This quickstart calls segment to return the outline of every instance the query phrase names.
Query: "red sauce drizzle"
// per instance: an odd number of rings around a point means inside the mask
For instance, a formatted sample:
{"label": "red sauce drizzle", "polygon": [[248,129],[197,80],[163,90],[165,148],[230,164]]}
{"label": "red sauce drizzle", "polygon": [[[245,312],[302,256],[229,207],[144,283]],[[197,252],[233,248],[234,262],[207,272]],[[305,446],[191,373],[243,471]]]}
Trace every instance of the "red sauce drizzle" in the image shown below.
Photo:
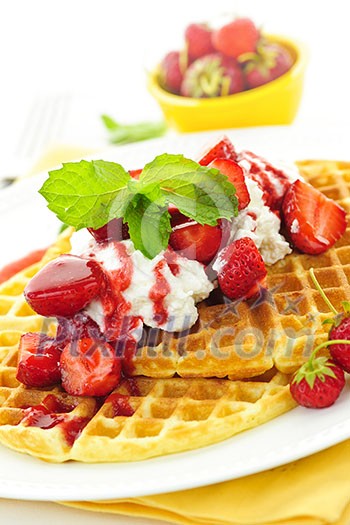
{"label": "red sauce drizzle", "polygon": [[129,396],[117,393],[113,393],[107,398],[106,403],[111,403],[113,410],[113,417],[122,416],[127,417],[131,417],[135,412],[129,402],[130,398]]}
{"label": "red sauce drizzle", "polygon": [[287,174],[281,170],[276,168],[270,163],[268,161],[249,151],[243,151],[238,154],[238,161],[247,160],[250,164],[250,168],[248,176],[256,182],[264,193],[263,197],[264,203],[272,209],[272,211],[280,209],[284,195],[291,183],[291,182]]}
{"label": "red sauce drizzle", "polygon": [[139,397],[141,396],[141,392],[138,385],[136,380],[132,378],[130,378],[124,384],[129,392],[130,395],[134,397]]}
{"label": "red sauce drizzle", "polygon": [[180,272],[180,267],[177,261],[178,261],[178,255],[171,249],[169,248],[165,251],[164,256],[170,269],[174,276],[177,276]]}
{"label": "red sauce drizzle", "polygon": [[36,427],[43,429],[49,429],[54,427],[60,423],[64,421],[64,415],[51,413],[45,406],[40,405],[25,409],[26,413],[22,421],[22,423],[27,426]]}
{"label": "red sauce drizzle", "polygon": [[89,423],[90,419],[86,417],[75,417],[75,418],[67,420],[60,424],[60,426],[64,434],[66,441],[70,447],[72,446],[76,440],[81,434],[83,429]]}
{"label": "red sauce drizzle", "polygon": [[153,271],[156,277],[156,281],[149,292],[149,296],[153,303],[154,319],[156,323],[160,325],[164,325],[168,320],[168,311],[165,305],[165,300],[166,296],[170,293],[171,289],[169,284],[167,280],[163,274],[163,270],[166,264],[166,261],[162,260],[158,262]]}
{"label": "red sauce drizzle", "polygon": [[43,429],[50,429],[59,425],[69,446],[73,445],[75,441],[80,435],[83,429],[90,420],[89,418],[77,417],[70,419],[68,419],[66,414],[70,412],[75,408],[74,405],[69,405],[65,403],[52,394],[49,394],[42,402],[40,405],[24,408],[25,414],[21,422],[26,426],[36,427]]}
{"label": "red sauce drizzle", "polygon": [[108,283],[106,292],[101,299],[105,315],[106,335],[107,339],[113,341],[117,340],[120,335],[130,331],[131,327],[134,323],[133,318],[129,314],[131,306],[129,302],[124,297],[122,293],[130,286],[133,273],[133,263],[127,252],[125,245],[118,242],[112,242],[115,253],[115,257],[120,261],[120,268],[108,273]]}

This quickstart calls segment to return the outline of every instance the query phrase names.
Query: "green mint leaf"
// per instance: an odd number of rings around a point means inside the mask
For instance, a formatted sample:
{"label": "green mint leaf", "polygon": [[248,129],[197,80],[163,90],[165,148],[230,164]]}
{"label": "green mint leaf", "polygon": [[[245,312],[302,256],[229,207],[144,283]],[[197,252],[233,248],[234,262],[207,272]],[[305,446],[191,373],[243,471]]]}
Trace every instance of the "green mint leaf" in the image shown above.
{"label": "green mint leaf", "polygon": [[226,176],[220,173],[217,169],[201,166],[195,162],[180,155],[163,154],[157,157],[150,163],[145,166],[140,177],[140,182],[139,192],[151,197],[151,199],[157,201],[160,206],[166,203],[172,203],[184,214],[202,224],[216,225],[219,218],[230,219],[238,214],[238,203],[235,193],[235,189]]}
{"label": "green mint leaf", "polygon": [[109,141],[113,144],[125,144],[137,142],[163,136],[167,132],[167,127],[164,121],[156,122],[141,122],[133,124],[121,124],[115,121],[114,119],[107,115],[102,115],[101,118],[109,133]]}
{"label": "green mint leaf", "polygon": [[125,214],[124,221],[128,223],[130,237],[136,249],[140,250],[145,256],[152,259],[163,250],[167,248],[171,231],[170,219],[170,215],[166,207],[161,208],[144,195],[136,195],[129,205]]}
{"label": "green mint leaf", "polygon": [[39,192],[48,202],[48,208],[55,213],[61,221],[74,227],[78,230],[85,227],[99,228],[115,217],[123,217],[131,197],[128,186],[131,176],[118,164],[99,160],[90,162],[83,160],[76,163],[65,163],[61,169],[49,172],[49,177],[43,185]]}

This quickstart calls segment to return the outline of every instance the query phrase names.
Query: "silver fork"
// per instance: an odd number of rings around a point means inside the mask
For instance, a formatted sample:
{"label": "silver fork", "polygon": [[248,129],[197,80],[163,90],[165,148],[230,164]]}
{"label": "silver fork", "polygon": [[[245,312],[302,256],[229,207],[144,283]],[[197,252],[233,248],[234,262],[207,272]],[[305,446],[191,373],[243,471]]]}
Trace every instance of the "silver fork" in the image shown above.
{"label": "silver fork", "polygon": [[23,175],[43,150],[47,146],[62,135],[64,127],[69,111],[71,103],[71,95],[55,95],[36,99],[31,107],[22,129],[19,139],[14,151],[14,157],[11,162],[11,168],[0,175],[0,189],[8,186]]}

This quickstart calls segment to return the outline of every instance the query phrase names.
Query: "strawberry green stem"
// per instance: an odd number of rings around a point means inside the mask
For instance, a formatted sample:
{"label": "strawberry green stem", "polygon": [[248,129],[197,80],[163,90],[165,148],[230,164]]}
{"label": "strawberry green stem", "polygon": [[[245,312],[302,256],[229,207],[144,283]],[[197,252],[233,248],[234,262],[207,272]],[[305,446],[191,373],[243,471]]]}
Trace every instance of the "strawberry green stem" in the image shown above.
{"label": "strawberry green stem", "polygon": [[309,272],[312,280],[316,288],[319,292],[324,301],[332,312],[335,314],[333,315],[338,315],[337,311],[325,293],[318,281],[315,275],[314,270],[313,268],[310,268]]}
{"label": "strawberry green stem", "polygon": [[329,346],[337,344],[349,344],[350,346],[350,340],[343,340],[339,339],[341,340],[328,340],[318,345],[313,351],[310,357],[310,361],[311,360],[314,358],[318,351]]}

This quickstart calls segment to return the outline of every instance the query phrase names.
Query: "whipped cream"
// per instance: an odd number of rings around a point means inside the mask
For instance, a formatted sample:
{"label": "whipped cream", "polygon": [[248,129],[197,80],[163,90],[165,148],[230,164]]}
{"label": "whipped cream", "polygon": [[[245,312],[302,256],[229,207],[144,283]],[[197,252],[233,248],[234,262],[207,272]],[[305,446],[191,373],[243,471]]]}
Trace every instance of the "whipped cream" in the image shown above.
{"label": "whipped cream", "polygon": [[[189,329],[196,321],[198,317],[196,303],[208,297],[214,287],[208,278],[203,267],[199,262],[176,255],[175,262],[177,271],[172,273],[167,261],[164,250],[153,259],[149,259],[143,255],[141,251],[135,249],[131,240],[126,240],[118,243],[124,245],[131,261],[133,270],[130,285],[121,293],[130,306],[129,315],[142,318],[144,324],[153,328],[160,328],[167,331],[176,332]],[[113,277],[113,272],[121,268],[122,262],[118,257],[118,252],[115,251],[113,243],[108,243],[100,245],[89,237],[87,245],[85,235],[80,232],[73,234],[71,253],[95,258],[101,264],[105,271]],[[157,279],[156,268],[160,265],[162,277],[166,280],[168,292],[164,300],[164,306],[167,311],[167,321],[163,323],[158,322],[154,312],[154,303],[150,296]],[[102,301],[97,298],[83,310],[97,323],[101,330],[105,332],[105,316]]]}
{"label": "whipped cream", "polygon": [[[263,193],[256,182],[246,177],[245,180],[251,200],[247,207],[239,212],[238,216],[232,220],[231,235],[230,241],[233,241],[245,237],[249,237],[253,240],[261,254],[263,259],[266,264],[271,265],[292,252],[291,247],[285,239],[279,232],[281,226],[281,222],[277,215],[270,210],[270,208],[263,203]],[[218,270],[219,261],[214,269]]]}

